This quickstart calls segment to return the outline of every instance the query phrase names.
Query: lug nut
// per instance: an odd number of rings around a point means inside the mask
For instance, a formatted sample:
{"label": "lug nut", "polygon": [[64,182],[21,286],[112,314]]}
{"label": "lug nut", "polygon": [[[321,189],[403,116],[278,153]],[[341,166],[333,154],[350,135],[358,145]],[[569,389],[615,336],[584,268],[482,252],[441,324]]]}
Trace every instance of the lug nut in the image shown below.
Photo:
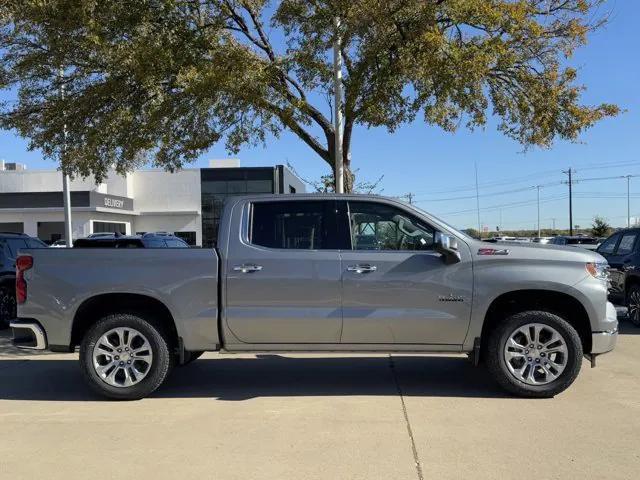
{"label": "lug nut", "polygon": [[117,349],[118,353],[121,353],[122,351],[122,349]]}
{"label": "lug nut", "polygon": [[128,360],[127,363],[130,364],[131,364],[131,360]]}
{"label": "lug nut", "polygon": [[531,362],[532,361],[532,357],[528,357],[528,361]]}
{"label": "lug nut", "polygon": [[116,359],[114,360],[119,360],[119,356],[116,355],[114,358]]}
{"label": "lug nut", "polygon": [[529,350],[525,350],[525,354],[528,354],[529,352]]}
{"label": "lug nut", "polygon": [[540,363],[540,359],[536,359],[536,363]]}
{"label": "lug nut", "polygon": [[540,354],[541,357],[545,357],[545,353],[543,352],[541,353]]}
{"label": "lug nut", "polygon": [[531,343],[530,348],[534,348],[534,345],[532,344]]}
{"label": "lug nut", "polygon": [[125,363],[121,361],[120,364],[120,366],[123,366],[124,364]]}
{"label": "lug nut", "polygon": [[542,345],[538,345],[537,349],[538,347],[538,349],[542,349]]}
{"label": "lug nut", "polygon": [[[125,351],[127,351],[128,353],[129,349],[128,346],[127,348],[126,346]],[[539,348],[540,348],[540,347],[539,346]]]}

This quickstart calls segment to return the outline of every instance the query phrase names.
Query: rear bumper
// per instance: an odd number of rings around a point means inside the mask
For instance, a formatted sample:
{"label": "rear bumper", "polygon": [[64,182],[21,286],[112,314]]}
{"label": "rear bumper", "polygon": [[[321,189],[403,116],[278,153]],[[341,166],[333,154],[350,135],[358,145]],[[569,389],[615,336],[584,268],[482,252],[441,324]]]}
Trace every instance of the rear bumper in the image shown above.
{"label": "rear bumper", "polygon": [[13,336],[12,341],[13,345],[21,349],[36,350],[45,350],[47,347],[47,342],[46,333],[39,323],[33,320],[23,319],[15,319],[10,322]]}
{"label": "rear bumper", "polygon": [[592,345],[591,354],[600,354],[608,352],[614,349],[617,340],[618,332],[617,312],[613,304],[607,301],[606,316],[606,323],[610,327],[602,331],[592,332]]}

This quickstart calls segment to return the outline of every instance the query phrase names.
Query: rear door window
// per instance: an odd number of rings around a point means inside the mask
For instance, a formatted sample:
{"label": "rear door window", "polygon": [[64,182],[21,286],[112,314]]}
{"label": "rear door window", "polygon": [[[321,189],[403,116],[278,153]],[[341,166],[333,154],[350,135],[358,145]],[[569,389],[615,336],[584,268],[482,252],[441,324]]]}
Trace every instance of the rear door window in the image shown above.
{"label": "rear door window", "polygon": [[617,255],[627,255],[633,252],[636,239],[637,235],[634,233],[628,233],[623,235],[618,246],[617,251]]}
{"label": "rear door window", "polygon": [[252,206],[250,232],[250,240],[252,244],[275,249],[316,250],[337,249],[336,214],[331,207],[335,205],[335,201],[323,201],[309,200],[302,201],[255,202]]}

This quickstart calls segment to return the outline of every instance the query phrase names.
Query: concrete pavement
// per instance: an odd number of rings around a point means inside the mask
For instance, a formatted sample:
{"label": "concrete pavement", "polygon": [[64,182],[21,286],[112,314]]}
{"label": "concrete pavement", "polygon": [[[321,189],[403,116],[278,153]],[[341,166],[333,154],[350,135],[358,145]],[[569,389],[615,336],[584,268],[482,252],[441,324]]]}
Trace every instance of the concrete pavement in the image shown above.
{"label": "concrete pavement", "polygon": [[443,357],[367,355],[324,357],[316,355],[207,355],[190,366],[174,370],[167,384],[151,397],[137,402],[108,402],[94,396],[83,386],[75,354],[17,355],[0,339],[0,479],[151,478],[272,479],[509,479],[638,478],[640,460],[640,330],[624,322],[616,352],[599,358],[598,368],[590,369],[586,361],[577,382],[566,392],[551,400],[524,400],[507,397],[493,383],[483,369],[476,369],[462,356]]}

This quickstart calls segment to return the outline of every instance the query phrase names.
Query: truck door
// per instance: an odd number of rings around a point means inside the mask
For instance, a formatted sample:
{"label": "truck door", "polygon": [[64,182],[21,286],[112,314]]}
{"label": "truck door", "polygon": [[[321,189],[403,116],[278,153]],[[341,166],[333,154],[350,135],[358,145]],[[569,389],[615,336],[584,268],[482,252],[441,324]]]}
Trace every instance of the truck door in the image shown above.
{"label": "truck door", "polygon": [[243,231],[238,239],[234,234],[229,243],[226,270],[226,300],[225,317],[229,330],[240,342],[254,344],[339,343],[342,321],[340,301],[341,295],[341,267],[337,241],[335,201],[323,200],[271,200],[255,201],[244,206]]}
{"label": "truck door", "polygon": [[342,252],[343,312],[343,330],[341,342],[351,344],[424,344],[459,345],[463,343],[470,320],[473,276],[470,253],[466,244],[460,242],[461,263],[447,265],[433,249],[435,229],[423,220],[393,204],[375,201],[347,201],[344,218],[348,223],[351,239],[351,249]]}

